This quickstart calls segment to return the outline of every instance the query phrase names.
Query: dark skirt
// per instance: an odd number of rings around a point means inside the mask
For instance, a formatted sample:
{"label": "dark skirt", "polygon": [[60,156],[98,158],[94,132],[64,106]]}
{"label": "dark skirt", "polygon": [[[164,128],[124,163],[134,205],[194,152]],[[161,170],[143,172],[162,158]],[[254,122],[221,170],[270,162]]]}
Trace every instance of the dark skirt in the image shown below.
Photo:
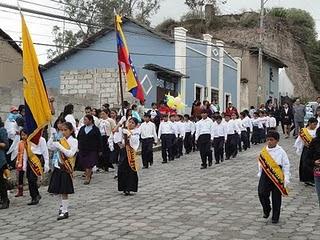
{"label": "dark skirt", "polygon": [[118,170],[118,191],[128,191],[137,192],[138,190],[138,177],[137,172],[133,171],[129,165],[125,148],[121,148],[123,149],[120,149],[120,154]]}
{"label": "dark skirt", "polygon": [[[300,158],[299,173],[299,178],[301,182],[314,182],[314,178],[312,158],[310,151],[307,147],[304,147]],[[310,165],[310,161],[311,159],[311,163]]]}
{"label": "dark skirt", "polygon": [[97,164],[99,157],[99,156],[98,152],[94,151],[89,151],[79,150],[78,156],[79,166],[80,164],[81,168],[86,169],[92,168]]}
{"label": "dark skirt", "polygon": [[256,144],[256,143],[260,143],[260,140],[259,129],[256,125],[255,127],[254,125],[252,134],[251,139],[251,143]]}
{"label": "dark skirt", "polygon": [[54,168],[54,170],[51,177],[50,183],[48,188],[48,192],[54,194],[73,194],[74,192],[73,182],[70,174],[58,168]]}

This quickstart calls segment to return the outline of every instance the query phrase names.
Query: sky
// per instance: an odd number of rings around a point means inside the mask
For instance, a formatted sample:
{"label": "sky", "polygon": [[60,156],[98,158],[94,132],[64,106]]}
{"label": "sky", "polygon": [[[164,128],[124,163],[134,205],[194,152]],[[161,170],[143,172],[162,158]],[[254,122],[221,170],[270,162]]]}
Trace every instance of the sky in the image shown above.
{"label": "sky", "polygon": [[[62,28],[64,23],[60,20],[49,20],[32,17],[25,14],[25,18],[34,42],[39,43],[53,44],[52,26],[56,25]],[[320,0],[268,0],[265,7],[269,8],[274,7],[297,8],[303,9],[309,12],[315,20],[318,34],[320,38]],[[151,21],[152,26],[155,26],[168,18],[172,18],[177,20],[188,11],[188,9],[183,0],[162,0],[158,13],[152,16]],[[0,28],[8,34],[15,40],[20,40],[21,36],[21,22],[20,17],[17,11],[7,9],[0,7]],[[258,10],[260,7],[260,0],[225,0],[226,4],[222,4],[223,0],[217,0],[219,4],[220,9],[223,14],[239,13],[245,10]],[[21,7],[30,8],[59,15],[63,15],[63,8],[53,0],[21,0],[20,3]],[[45,46],[36,46],[37,55],[41,64],[47,63],[47,50],[51,47]],[[77,31],[78,27],[73,24],[65,24],[65,29]],[[0,0],[0,3],[10,4],[16,6],[17,2],[16,0]],[[42,5],[44,6],[38,6],[34,4]]]}

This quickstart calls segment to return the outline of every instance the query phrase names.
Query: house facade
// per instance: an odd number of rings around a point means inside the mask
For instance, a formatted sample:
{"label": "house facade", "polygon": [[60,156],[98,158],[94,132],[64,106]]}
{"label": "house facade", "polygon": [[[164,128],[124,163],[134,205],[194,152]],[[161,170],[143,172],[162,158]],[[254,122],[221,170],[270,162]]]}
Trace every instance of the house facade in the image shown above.
{"label": "house facade", "polygon": [[1,86],[4,86],[10,83],[17,83],[22,77],[22,51],[20,48],[13,40],[10,36],[0,29],[0,82]]}
{"label": "house facade", "polygon": [[[216,99],[221,107],[225,107],[227,102],[232,101],[236,107],[240,105],[240,60],[232,57],[225,51],[223,41],[213,41],[210,35],[204,34],[202,39],[188,38],[186,29],[177,26],[172,37],[156,32],[152,29],[129,19],[124,19],[123,29],[132,60],[144,90],[147,108],[153,102],[160,102],[167,93],[176,96],[180,93],[186,105],[185,112],[189,112],[195,99],[202,101]],[[82,96],[84,97],[88,94],[95,94],[97,98],[97,106],[107,102],[113,107],[120,106],[120,86],[118,70],[115,33],[113,27],[107,27],[78,45],[52,60],[43,66],[43,76],[48,87],[59,89],[61,94]],[[126,100],[134,101],[130,94],[124,89]]]}

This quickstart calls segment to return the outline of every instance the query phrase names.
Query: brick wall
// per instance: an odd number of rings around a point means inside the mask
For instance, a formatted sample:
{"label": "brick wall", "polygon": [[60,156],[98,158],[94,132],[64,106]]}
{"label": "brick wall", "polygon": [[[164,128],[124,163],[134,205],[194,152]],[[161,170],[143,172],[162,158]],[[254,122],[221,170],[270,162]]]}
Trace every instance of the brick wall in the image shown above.
{"label": "brick wall", "polygon": [[[109,103],[111,107],[120,107],[120,87],[118,74],[118,70],[113,68],[103,68],[99,69],[73,70],[62,72],[60,76],[61,83],[60,86],[60,94],[63,96],[68,96],[72,95],[80,98],[84,98],[89,94],[94,95],[96,98],[95,102],[92,106],[99,107],[105,103]],[[130,93],[126,92],[126,84],[124,79],[124,99],[130,102],[134,101]]]}

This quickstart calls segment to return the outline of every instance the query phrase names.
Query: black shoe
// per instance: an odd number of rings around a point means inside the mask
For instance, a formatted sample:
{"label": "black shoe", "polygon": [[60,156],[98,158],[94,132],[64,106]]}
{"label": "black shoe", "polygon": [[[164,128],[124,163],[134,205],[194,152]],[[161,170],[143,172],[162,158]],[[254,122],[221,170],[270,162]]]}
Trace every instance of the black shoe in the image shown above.
{"label": "black shoe", "polygon": [[215,164],[219,164],[221,162],[217,161],[216,160]]}
{"label": "black shoe", "polygon": [[32,199],[31,202],[26,205],[32,206],[30,205],[37,205],[39,202],[39,200],[37,196],[36,198]]}
{"label": "black shoe", "polygon": [[277,224],[279,221],[279,219],[272,219],[272,224]]}
{"label": "black shoe", "polygon": [[268,217],[269,219],[270,213],[271,210],[269,211],[268,212],[263,214],[263,218],[267,219]]}
{"label": "black shoe", "polygon": [[118,177],[119,176],[114,176],[114,179],[117,179]]}
{"label": "black shoe", "polygon": [[151,167],[153,165],[153,161],[149,163]]}
{"label": "black shoe", "polygon": [[177,155],[176,158],[179,159],[180,157],[180,155]]}
{"label": "black shoe", "polygon": [[125,196],[130,196],[131,195],[130,191],[124,191]]}
{"label": "black shoe", "polygon": [[200,170],[201,169],[206,169],[208,167],[206,166],[201,166]]}
{"label": "black shoe", "polygon": [[9,208],[9,207],[10,202],[8,198],[6,201],[2,201],[2,206],[1,204],[0,209],[5,209]]}
{"label": "black shoe", "polygon": [[208,164],[210,168],[212,165],[212,161],[209,161],[209,164]]}
{"label": "black shoe", "polygon": [[57,219],[59,221],[60,220],[67,219],[69,217],[68,212],[64,213],[65,214],[61,213]]}
{"label": "black shoe", "polygon": [[311,186],[314,187],[316,185],[314,183],[310,182],[305,182],[306,187],[307,186]]}
{"label": "black shoe", "polygon": [[167,161],[162,161],[162,165],[163,164],[167,163]]}
{"label": "black shoe", "polygon": [[230,157],[226,157],[225,161],[226,160],[230,160]]}
{"label": "black shoe", "polygon": [[148,169],[148,166],[144,166],[141,168],[145,169]]}
{"label": "black shoe", "polygon": [[174,158],[170,158],[172,159],[169,159],[169,161],[174,161]]}

